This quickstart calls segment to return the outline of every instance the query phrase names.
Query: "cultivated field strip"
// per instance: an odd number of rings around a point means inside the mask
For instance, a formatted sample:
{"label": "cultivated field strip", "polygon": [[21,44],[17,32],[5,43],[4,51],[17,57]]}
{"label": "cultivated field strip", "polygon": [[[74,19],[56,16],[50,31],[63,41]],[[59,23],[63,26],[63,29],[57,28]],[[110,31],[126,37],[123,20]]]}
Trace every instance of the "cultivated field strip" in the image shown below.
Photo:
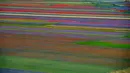
{"label": "cultivated field strip", "polygon": [[29,3],[24,1],[19,2],[9,1],[0,3],[0,60],[0,68],[10,68],[26,70],[31,70],[36,72],[57,73],[109,73],[109,72],[130,67],[129,60],[130,62],[130,25],[130,19],[129,2],[125,3],[126,2],[92,2],[94,1],[86,2],[68,2],[46,1],[38,2],[37,0]]}

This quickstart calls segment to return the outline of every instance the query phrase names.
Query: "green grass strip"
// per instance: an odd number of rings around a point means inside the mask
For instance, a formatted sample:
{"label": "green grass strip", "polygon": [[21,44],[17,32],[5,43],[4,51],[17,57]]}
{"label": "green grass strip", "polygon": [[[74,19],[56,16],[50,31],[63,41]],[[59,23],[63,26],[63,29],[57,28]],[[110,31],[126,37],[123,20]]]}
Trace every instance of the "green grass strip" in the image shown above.
{"label": "green grass strip", "polygon": [[30,23],[26,24],[28,23],[24,24],[17,24],[13,23],[15,24],[11,23],[0,23],[0,26],[13,26],[26,27],[44,27],[49,26],[54,24],[56,23],[51,23],[39,24],[28,24]]}
{"label": "green grass strip", "polygon": [[11,68],[20,69],[27,70],[38,71],[50,73],[80,73],[78,72],[85,73],[105,73],[109,72],[113,70],[119,69],[120,68],[110,67],[96,65],[84,64],[79,64],[68,62],[55,61],[43,59],[26,58],[22,57],[6,56],[0,56],[0,68]]}
{"label": "green grass strip", "polygon": [[130,38],[130,33],[129,32],[125,34],[124,37],[126,38]]}
{"label": "green grass strip", "polygon": [[126,49],[130,49],[130,44],[120,44],[108,42],[94,41],[77,41],[73,43],[76,43],[74,44],[83,45],[94,46],[105,47],[118,48]]}

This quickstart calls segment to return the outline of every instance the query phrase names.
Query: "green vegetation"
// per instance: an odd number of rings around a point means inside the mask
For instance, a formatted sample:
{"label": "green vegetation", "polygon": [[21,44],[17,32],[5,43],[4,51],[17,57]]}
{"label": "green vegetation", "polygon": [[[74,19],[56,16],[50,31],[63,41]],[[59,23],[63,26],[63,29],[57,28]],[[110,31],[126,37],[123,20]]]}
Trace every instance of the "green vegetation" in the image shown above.
{"label": "green vegetation", "polygon": [[123,37],[127,39],[128,38],[130,38],[130,33],[125,33],[127,34]]}
{"label": "green vegetation", "polygon": [[0,2],[7,2],[11,0],[9,0],[0,0]]}
{"label": "green vegetation", "polygon": [[0,26],[15,26],[28,27],[42,27],[49,26],[54,24],[56,23],[51,23],[39,24],[19,24],[13,23],[15,24],[11,23],[0,23]]}
{"label": "green vegetation", "polygon": [[110,67],[96,65],[84,64],[79,64],[68,62],[53,61],[51,60],[42,59],[26,58],[22,57],[6,56],[0,56],[0,68],[11,68],[20,69],[27,70],[38,71],[50,73],[81,73],[79,72],[84,73],[105,73],[110,72],[114,70],[118,69],[120,68]]}
{"label": "green vegetation", "polygon": [[74,42],[75,44],[82,45],[94,46],[105,47],[118,48],[126,49],[130,49],[130,45],[128,44],[120,44],[107,42],[95,41],[78,41]]}

